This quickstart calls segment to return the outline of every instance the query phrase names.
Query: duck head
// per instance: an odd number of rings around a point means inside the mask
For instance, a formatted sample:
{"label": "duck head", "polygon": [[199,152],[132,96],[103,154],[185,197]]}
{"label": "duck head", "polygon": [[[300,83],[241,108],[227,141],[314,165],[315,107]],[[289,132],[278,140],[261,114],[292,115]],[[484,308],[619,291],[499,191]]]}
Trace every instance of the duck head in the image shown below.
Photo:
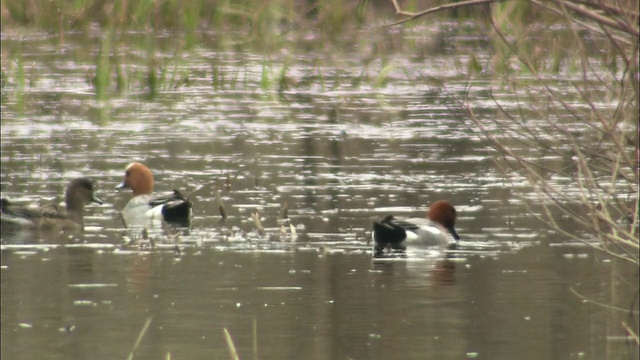
{"label": "duck head", "polygon": [[73,221],[74,225],[79,224],[81,230],[83,227],[83,213],[85,205],[91,202],[94,202],[101,205],[104,202],[95,195],[95,187],[93,183],[90,179],[82,177],[83,178],[77,178],[72,180],[67,187],[65,197],[65,203],[68,214],[68,218]]}
{"label": "duck head", "polygon": [[65,196],[65,202],[68,210],[82,210],[85,204],[92,202],[103,204],[103,201],[98,198],[95,193],[95,186],[91,180],[83,177],[84,178],[76,178],[70,182],[67,188]]}
{"label": "duck head", "polygon": [[456,241],[460,239],[460,237],[456,231],[455,226],[457,215],[455,208],[447,201],[443,200],[439,200],[432,204],[429,209],[427,213],[427,218],[435,222],[440,224],[448,230]]}
{"label": "duck head", "polygon": [[134,196],[149,194],[153,192],[154,184],[153,175],[148,167],[138,162],[135,162],[128,165],[125,171],[125,175],[122,183],[117,186],[116,189],[128,188],[132,190]]}

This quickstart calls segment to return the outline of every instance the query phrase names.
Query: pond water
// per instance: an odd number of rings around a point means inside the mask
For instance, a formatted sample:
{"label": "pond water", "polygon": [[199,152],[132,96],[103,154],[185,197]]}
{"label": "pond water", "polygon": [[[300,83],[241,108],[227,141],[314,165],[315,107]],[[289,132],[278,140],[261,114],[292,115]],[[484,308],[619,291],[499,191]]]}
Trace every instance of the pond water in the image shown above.
{"label": "pond water", "polygon": [[[427,34],[388,32],[381,48],[358,47],[358,57],[339,47],[309,53],[301,46],[265,55],[255,51],[219,51],[206,45],[172,57],[170,35],[159,41],[167,59],[160,72],[166,82],[150,97],[136,49],[124,49],[129,89],[105,101],[97,101],[92,81],[97,45],[77,34],[55,35],[2,33],[2,196],[24,204],[58,199],[71,178],[83,175],[95,179],[103,206],[93,205],[86,210],[84,234],[68,239],[50,233],[2,234],[2,359],[126,358],[135,348],[134,359],[231,358],[223,330],[227,329],[241,358],[284,359],[385,359],[401,356],[408,359],[593,359],[638,357],[637,348],[627,342],[618,322],[626,315],[596,305],[630,298],[631,287],[620,283],[617,276],[635,271],[549,231],[535,220],[493,166],[497,155],[449,99],[469,91],[480,114],[497,114],[491,96],[510,102],[510,90],[489,76],[468,81],[464,64],[452,42],[486,60],[486,38],[449,32],[450,25],[442,24],[435,45]],[[154,171],[157,192],[185,189],[194,203],[192,229],[175,240],[153,233],[153,244],[123,229],[118,213],[131,194],[114,190],[131,161],[142,161]],[[430,202],[445,198],[457,206],[461,247],[454,253],[412,250],[405,259],[373,261],[369,242],[371,221],[389,213],[405,216],[423,216]],[[296,234],[277,223],[285,205]],[[429,56],[407,56],[408,49],[429,49]],[[227,219],[220,220],[218,190],[227,210]],[[258,212],[265,230],[259,233],[251,214]],[[361,59],[368,53],[385,54],[385,61]],[[5,78],[22,68],[26,78],[23,89],[18,76]],[[277,82],[285,68],[287,87]],[[528,191],[523,177],[519,191]]]}

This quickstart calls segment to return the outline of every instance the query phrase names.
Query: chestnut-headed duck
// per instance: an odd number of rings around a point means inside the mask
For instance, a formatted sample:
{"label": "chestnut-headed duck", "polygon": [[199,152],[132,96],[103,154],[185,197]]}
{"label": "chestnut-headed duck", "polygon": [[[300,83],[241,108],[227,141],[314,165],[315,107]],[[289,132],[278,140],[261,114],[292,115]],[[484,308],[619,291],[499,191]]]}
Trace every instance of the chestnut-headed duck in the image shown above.
{"label": "chestnut-headed duck", "polygon": [[39,206],[24,206],[15,204],[6,199],[1,199],[1,218],[2,228],[6,227],[13,230],[51,230],[72,231],[83,230],[84,225],[83,216],[85,205],[92,202],[99,204],[104,203],[96,196],[94,184],[90,179],[82,177],[74,179],[68,184],[66,191],[64,208],[53,203]]}
{"label": "chestnut-headed duck", "polygon": [[432,204],[428,210],[426,218],[415,218],[401,219],[388,215],[379,221],[374,221],[372,235],[374,256],[380,256],[384,254],[384,250],[397,251],[401,252],[406,250],[407,245],[413,245],[427,247],[431,247],[436,246],[453,248],[460,237],[455,229],[456,218],[457,216],[455,208],[448,201],[440,200]]}
{"label": "chestnut-headed duck", "polygon": [[192,203],[180,192],[174,189],[172,193],[164,196],[156,197],[152,195],[154,184],[153,175],[148,167],[138,162],[135,162],[128,165],[125,171],[125,175],[122,183],[117,186],[117,189],[128,188],[132,190],[133,197],[124,208],[121,213],[126,226],[146,226],[151,224],[156,221],[164,221],[171,224],[188,227],[190,223],[192,211]]}

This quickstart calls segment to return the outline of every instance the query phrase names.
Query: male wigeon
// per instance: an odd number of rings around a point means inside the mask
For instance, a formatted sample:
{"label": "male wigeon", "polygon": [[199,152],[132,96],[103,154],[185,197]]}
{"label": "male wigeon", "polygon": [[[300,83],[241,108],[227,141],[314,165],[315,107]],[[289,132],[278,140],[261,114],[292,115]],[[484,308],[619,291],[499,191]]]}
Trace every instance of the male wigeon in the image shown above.
{"label": "male wigeon", "polygon": [[125,175],[122,183],[117,186],[117,189],[128,188],[132,190],[133,197],[124,208],[121,213],[126,226],[146,226],[155,221],[164,221],[168,223],[180,226],[190,226],[192,203],[184,196],[179,191],[174,189],[172,193],[168,195],[157,197],[152,196],[154,185],[153,175],[148,167],[138,162],[135,162],[128,165],[125,171]]}
{"label": "male wigeon", "polygon": [[383,255],[385,249],[400,251],[406,250],[406,245],[411,245],[427,247],[437,246],[444,247],[453,247],[460,237],[455,229],[456,217],[456,210],[448,201],[440,200],[432,204],[427,213],[427,218],[420,218],[398,219],[391,215],[386,216],[382,220],[373,222],[372,238],[374,246],[374,256],[379,256]]}
{"label": "male wigeon", "polygon": [[1,199],[1,215],[0,217],[3,228],[7,227],[13,230],[29,229],[30,230],[59,230],[63,231],[72,230],[82,230],[84,226],[83,218],[84,208],[86,204],[94,202],[102,205],[103,201],[96,197],[94,184],[90,179],[82,177],[74,179],[68,185],[66,191],[64,208],[52,203],[36,207],[30,207],[14,204],[5,198]]}

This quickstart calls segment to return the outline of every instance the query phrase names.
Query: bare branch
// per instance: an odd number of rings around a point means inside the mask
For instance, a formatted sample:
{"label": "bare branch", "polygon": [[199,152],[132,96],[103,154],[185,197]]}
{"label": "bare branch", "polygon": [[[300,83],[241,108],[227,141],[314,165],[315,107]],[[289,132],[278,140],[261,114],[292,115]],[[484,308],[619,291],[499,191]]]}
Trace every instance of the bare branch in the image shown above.
{"label": "bare branch", "polygon": [[442,5],[422,11],[416,13],[410,12],[405,11],[401,9],[396,0],[391,0],[398,15],[408,16],[406,18],[401,20],[390,24],[382,25],[385,27],[389,27],[398,25],[406,22],[411,21],[432,13],[464,7],[468,7],[480,5],[489,4],[495,2],[504,1],[502,0],[471,0],[448,4]]}
{"label": "bare branch", "polygon": [[549,0],[555,2],[558,6],[566,8],[576,13],[592,20],[598,23],[627,33],[638,37],[640,34],[638,30],[637,23],[635,23],[635,27],[631,24],[623,23],[612,18],[602,15],[599,13],[588,9],[581,5],[573,3],[574,2],[563,0]]}

